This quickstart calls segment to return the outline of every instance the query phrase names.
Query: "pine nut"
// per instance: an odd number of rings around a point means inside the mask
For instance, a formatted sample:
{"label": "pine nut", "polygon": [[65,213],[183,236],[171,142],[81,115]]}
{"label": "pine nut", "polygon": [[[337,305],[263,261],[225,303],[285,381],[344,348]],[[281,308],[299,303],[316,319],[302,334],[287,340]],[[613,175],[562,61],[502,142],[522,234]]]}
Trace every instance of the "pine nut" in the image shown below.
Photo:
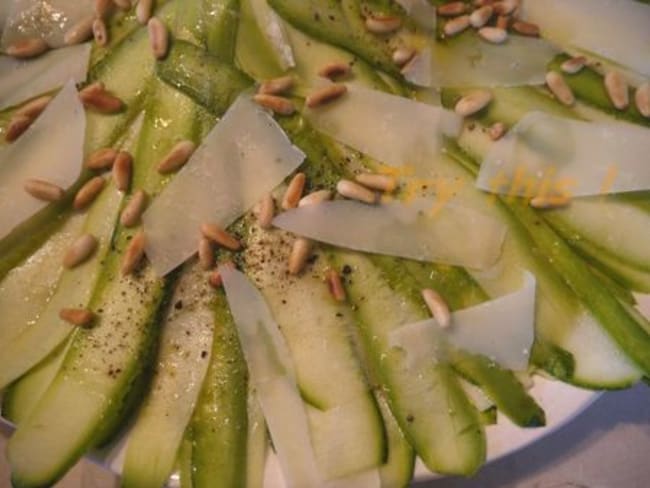
{"label": "pine nut", "polygon": [[94,9],[96,17],[100,19],[105,19],[111,8],[113,4],[112,0],[95,0],[94,5]]}
{"label": "pine nut", "polygon": [[455,112],[461,116],[466,117],[475,114],[485,108],[492,100],[492,93],[486,90],[476,90],[462,97],[455,105]]}
{"label": "pine nut", "polygon": [[288,270],[290,275],[298,275],[303,271],[309,259],[309,257],[312,251],[313,245],[312,241],[303,237],[298,237],[294,242],[290,254],[288,264]]}
{"label": "pine nut", "polygon": [[566,207],[570,204],[571,200],[570,196],[564,195],[550,195],[548,196],[537,196],[531,199],[529,203],[532,208],[539,209],[549,209],[562,208]]}
{"label": "pine nut", "polygon": [[262,199],[259,204],[259,208],[257,216],[258,225],[264,229],[268,229],[271,227],[272,223],[275,213],[275,202],[271,194],[266,194]]}
{"label": "pine nut", "polygon": [[399,29],[402,23],[400,18],[395,16],[368,16],[365,20],[366,29],[370,32],[376,34],[386,34],[391,33]]}
{"label": "pine nut", "polygon": [[300,199],[297,207],[303,207],[312,205],[316,205],[326,201],[331,200],[332,196],[332,192],[329,190],[318,190],[307,195]]}
{"label": "pine nut", "polygon": [[330,293],[336,302],[342,302],[346,300],[346,292],[340,275],[337,271],[333,269],[329,269],[326,273],[326,280]]}
{"label": "pine nut", "polygon": [[241,249],[241,243],[233,236],[215,224],[206,223],[201,225],[201,232],[203,236],[209,239],[216,244],[227,249],[234,251]]}
{"label": "pine nut", "polygon": [[650,83],[646,82],[637,88],[635,94],[635,100],[636,106],[641,115],[647,118],[650,118]]}
{"label": "pine nut", "polygon": [[100,175],[92,178],[81,187],[75,196],[73,203],[74,209],[79,210],[87,207],[97,196],[101,192],[105,185],[105,180]]}
{"label": "pine nut", "polygon": [[524,36],[535,37],[539,37],[540,33],[539,26],[533,23],[517,20],[512,23],[512,29],[517,33]]}
{"label": "pine nut", "polygon": [[288,75],[289,76],[285,76],[265,81],[261,84],[258,90],[258,94],[280,95],[285,93],[293,88],[295,82],[292,76]]}
{"label": "pine nut", "polygon": [[139,23],[145,26],[150,19],[152,14],[153,0],[138,0],[136,8],[136,17]]}
{"label": "pine nut", "polygon": [[92,234],[84,234],[77,238],[66,252],[63,259],[63,264],[65,268],[71,269],[81,264],[90,258],[95,251],[98,245],[97,239]]}
{"label": "pine nut", "polygon": [[110,148],[102,148],[92,153],[85,162],[85,166],[89,169],[98,170],[107,170],[112,168],[118,153],[116,149]]}
{"label": "pine nut", "polygon": [[448,305],[440,295],[434,289],[423,289],[421,293],[425,303],[427,306],[433,317],[441,328],[448,328],[451,324],[451,314]]}
{"label": "pine nut", "polygon": [[31,126],[35,119],[36,118],[24,115],[14,115],[10,120],[6,128],[5,137],[6,142],[12,143],[16,140]]}
{"label": "pine nut", "polygon": [[386,192],[391,192],[395,190],[397,186],[396,179],[392,176],[383,174],[363,173],[355,175],[355,180],[362,185],[371,189]]}
{"label": "pine nut", "polygon": [[485,26],[492,16],[494,12],[493,6],[489,5],[485,5],[472,12],[469,18],[471,26],[478,29]]}
{"label": "pine nut", "polygon": [[204,237],[199,239],[198,252],[199,262],[203,270],[211,270],[214,266],[214,252],[212,244],[210,240]]}
{"label": "pine nut", "polygon": [[101,18],[96,18],[93,22],[92,29],[94,38],[97,44],[101,47],[105,47],[108,43],[109,38],[108,35],[108,30],[105,21]]}
{"label": "pine nut", "polygon": [[126,192],[130,185],[133,168],[133,159],[130,153],[123,151],[118,152],[113,164],[112,173],[114,184],[119,191]]}
{"label": "pine nut", "polygon": [[32,196],[42,201],[53,202],[59,201],[64,197],[65,193],[61,187],[46,181],[35,179],[29,179],[24,184],[24,190]]}
{"label": "pine nut", "polygon": [[257,94],[253,96],[253,100],[259,105],[281,115],[292,115],[295,111],[295,106],[293,102],[286,98],[274,95],[266,94]]}
{"label": "pine nut", "polygon": [[562,71],[569,74],[573,74],[577,73],[583,69],[587,62],[586,58],[582,56],[573,57],[563,62],[561,66]]}
{"label": "pine nut", "polygon": [[121,111],[124,105],[121,100],[107,91],[104,87],[103,83],[99,82],[95,82],[82,89],[79,93],[80,100],[81,100],[85,107],[101,113],[112,114]]}
{"label": "pine nut", "polygon": [[443,28],[443,31],[446,36],[451,37],[458,34],[462,32],[469,27],[470,23],[469,15],[461,15],[463,16],[456,17],[446,22]]}
{"label": "pine nut", "polygon": [[342,179],[337,184],[336,188],[338,193],[344,197],[369,204],[377,204],[377,196],[375,192],[363,186],[349,180]]}
{"label": "pine nut", "polygon": [[25,39],[18,40],[6,47],[5,52],[6,54],[15,58],[24,59],[32,58],[41,55],[49,49],[49,46],[46,41],[40,38],[27,38]]}
{"label": "pine nut", "polygon": [[314,108],[331,102],[339,98],[347,92],[347,87],[343,84],[330,84],[311,93],[306,99],[306,105],[310,108]]}
{"label": "pine nut", "polygon": [[123,210],[120,217],[120,223],[125,227],[130,228],[139,224],[141,216],[147,204],[148,199],[148,195],[145,191],[140,189],[135,192],[126,205]]}
{"label": "pine nut", "polygon": [[137,234],[133,236],[126,249],[121,264],[121,274],[125,276],[133,273],[144,257],[144,253],[146,241],[144,231],[140,230]]}
{"label": "pine nut", "polygon": [[185,165],[196,149],[196,145],[191,140],[182,140],[175,144],[170,151],[157,166],[157,171],[162,174],[165,174],[173,172],[179,169]]}
{"label": "pine nut", "polygon": [[407,47],[400,47],[393,52],[392,57],[393,62],[399,67],[403,67],[405,65],[416,55],[416,51],[414,49]]}
{"label": "pine nut", "polygon": [[453,17],[458,16],[465,13],[467,9],[467,5],[461,1],[454,1],[442,5],[437,8],[437,12],[439,16],[446,17]]}
{"label": "pine nut", "polygon": [[132,4],[131,0],[112,0],[115,5],[120,9],[124,11],[128,11],[132,6]]}
{"label": "pine nut", "polygon": [[519,5],[519,0],[503,0],[497,2],[493,4],[495,12],[500,15],[508,15],[512,14]]}
{"label": "pine nut", "polygon": [[508,35],[506,30],[502,28],[494,27],[483,27],[477,31],[479,36],[488,42],[496,44],[500,44],[506,41]]}
{"label": "pine nut", "polygon": [[495,28],[504,30],[505,32],[509,28],[510,20],[511,20],[509,16],[505,15],[499,15],[495,23]]}
{"label": "pine nut", "polygon": [[153,54],[156,59],[163,59],[167,54],[169,46],[169,36],[168,31],[164,23],[156,17],[151,17],[147,23],[150,43]]}
{"label": "pine nut", "polygon": [[93,27],[94,17],[90,16],[80,20],[66,31],[64,35],[64,44],[69,45],[75,45],[87,41],[93,34]]}
{"label": "pine nut", "polygon": [[285,210],[291,209],[297,207],[299,202],[302,197],[306,182],[306,174],[299,172],[291,180],[284,194],[281,204],[281,208]]}
{"label": "pine nut", "polygon": [[499,140],[504,135],[506,131],[506,127],[504,123],[500,122],[496,122],[489,127],[488,132],[489,137],[494,141]]}
{"label": "pine nut", "polygon": [[76,326],[81,327],[86,327],[90,325],[95,319],[95,315],[90,311],[86,309],[64,308],[59,311],[59,318],[64,321]]}
{"label": "pine nut", "polygon": [[37,118],[47,107],[53,97],[48,95],[39,97],[28,102],[23,105],[15,112],[14,116],[24,116],[29,117],[33,119]]}
{"label": "pine nut", "polygon": [[208,279],[209,284],[214,288],[221,288],[223,285],[223,280],[219,270],[214,270],[210,275]]}
{"label": "pine nut", "polygon": [[345,62],[329,62],[318,71],[318,75],[324,78],[327,78],[332,80],[350,75],[351,69],[350,64]]}
{"label": "pine nut", "polygon": [[572,106],[575,102],[575,98],[573,92],[560,73],[553,71],[551,71],[546,74],[546,84],[555,97],[563,104],[567,106]]}
{"label": "pine nut", "polygon": [[629,93],[628,84],[619,71],[608,71],[604,78],[604,82],[607,93],[614,106],[619,110],[623,110],[627,108],[629,104]]}

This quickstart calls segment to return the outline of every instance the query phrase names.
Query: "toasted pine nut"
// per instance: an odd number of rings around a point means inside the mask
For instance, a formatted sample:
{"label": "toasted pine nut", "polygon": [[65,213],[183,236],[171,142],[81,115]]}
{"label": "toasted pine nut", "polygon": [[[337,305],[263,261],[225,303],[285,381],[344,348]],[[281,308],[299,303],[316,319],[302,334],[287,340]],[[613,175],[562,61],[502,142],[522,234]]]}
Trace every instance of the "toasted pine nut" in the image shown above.
{"label": "toasted pine nut", "polygon": [[516,19],[512,24],[512,29],[517,33],[521,35],[532,37],[539,37],[540,33],[539,26],[533,23],[521,21]]}
{"label": "toasted pine nut", "polygon": [[493,4],[495,12],[500,15],[508,15],[512,14],[519,5],[519,0],[503,0],[496,2]]}
{"label": "toasted pine nut", "polygon": [[153,54],[156,59],[163,59],[167,54],[169,46],[169,36],[167,28],[163,22],[156,17],[151,17],[147,23],[150,43]]}
{"label": "toasted pine nut", "polygon": [[39,97],[28,102],[23,105],[15,112],[14,116],[25,116],[29,117],[33,119],[37,118],[47,107],[53,97],[48,95]]}
{"label": "toasted pine nut", "polygon": [[133,159],[130,153],[123,151],[119,151],[115,159],[112,170],[113,180],[116,187],[119,191],[126,192],[130,185],[133,168]]}
{"label": "toasted pine nut", "polygon": [[337,184],[336,188],[338,193],[346,198],[355,200],[369,204],[377,204],[377,196],[375,192],[363,186],[349,180],[342,179]]}
{"label": "toasted pine nut", "polygon": [[646,82],[637,88],[635,94],[635,100],[636,106],[641,115],[647,118],[650,118],[650,83]]}
{"label": "toasted pine nut", "polygon": [[97,196],[101,192],[105,185],[104,177],[98,176],[92,178],[81,187],[75,196],[73,203],[73,209],[80,210],[88,206]]}
{"label": "toasted pine nut", "polygon": [[120,9],[125,11],[129,10],[132,6],[132,4],[131,0],[112,0],[115,5]]}
{"label": "toasted pine nut", "polygon": [[330,84],[322,88],[318,89],[307,96],[306,101],[306,105],[310,108],[318,107],[333,101],[339,98],[347,92],[347,87],[343,84]]}
{"label": "toasted pine nut", "polygon": [[80,327],[86,327],[90,325],[93,321],[95,319],[95,315],[90,311],[86,309],[64,308],[59,311],[59,315],[60,319],[73,325]]}
{"label": "toasted pine nut", "polygon": [[479,36],[488,42],[496,44],[500,44],[506,41],[508,35],[506,30],[502,28],[496,27],[483,27],[477,31]]}
{"label": "toasted pine nut", "polygon": [[279,96],[267,94],[255,94],[252,99],[259,105],[281,115],[292,115],[295,111],[295,106],[293,102],[286,98]]}
{"label": "toasted pine nut", "polygon": [[139,23],[145,26],[150,19],[152,14],[153,0],[138,0],[136,8],[136,17]]}
{"label": "toasted pine nut", "polygon": [[445,24],[443,28],[444,34],[449,37],[456,35],[468,28],[470,24],[470,20],[468,15],[462,15],[449,20]]}
{"label": "toasted pine nut", "polygon": [[307,195],[300,199],[297,207],[303,207],[312,205],[316,205],[329,200],[332,198],[332,192],[329,190],[318,190]]}
{"label": "toasted pine nut", "polygon": [[191,140],[182,140],[175,144],[170,151],[157,166],[157,171],[160,173],[165,174],[173,172],[185,165],[196,149],[196,145]]}
{"label": "toasted pine nut", "polygon": [[620,72],[616,71],[608,71],[604,78],[604,82],[607,93],[614,106],[619,110],[623,110],[627,108],[629,104],[629,91],[627,82]]}
{"label": "toasted pine nut", "polygon": [[330,293],[335,301],[342,302],[346,300],[346,292],[340,274],[336,270],[332,269],[328,269],[326,273],[326,280]]}
{"label": "toasted pine nut", "polygon": [[263,229],[267,229],[271,227],[272,223],[275,213],[275,202],[272,195],[269,193],[263,197],[259,204],[259,208],[257,216],[258,225]]}
{"label": "toasted pine nut", "polygon": [[107,46],[109,38],[108,35],[108,30],[105,21],[101,18],[96,18],[93,22],[92,29],[94,38],[97,44],[102,47]]}
{"label": "toasted pine nut", "polygon": [[293,88],[295,82],[292,76],[288,75],[286,76],[280,77],[268,80],[263,82],[258,89],[258,93],[261,94],[279,95],[285,93]]}
{"label": "toasted pine nut", "polygon": [[92,234],[83,234],[75,240],[66,252],[63,258],[63,264],[65,268],[71,269],[81,264],[91,257],[98,245],[97,239]]}
{"label": "toasted pine nut", "polygon": [[504,135],[506,131],[506,127],[504,123],[500,122],[496,122],[489,127],[488,132],[489,137],[494,141],[498,140]]}
{"label": "toasted pine nut", "polygon": [[448,328],[451,324],[451,314],[448,305],[440,295],[434,289],[423,289],[421,293],[424,300],[433,317],[441,328]]}
{"label": "toasted pine nut", "polygon": [[392,57],[393,62],[399,67],[402,67],[408,63],[415,56],[416,52],[414,49],[407,47],[400,47],[393,52]]}
{"label": "toasted pine nut", "polygon": [[573,105],[575,102],[575,98],[573,92],[560,73],[553,71],[551,71],[546,74],[546,84],[555,97],[563,104],[569,106]]}
{"label": "toasted pine nut", "polygon": [[62,188],[52,183],[46,181],[35,179],[29,179],[24,184],[24,190],[32,196],[42,201],[53,202],[61,200],[64,196],[65,192]]}
{"label": "toasted pine nut", "polygon": [[442,5],[437,8],[437,12],[439,16],[446,17],[453,17],[458,16],[465,13],[467,9],[467,5],[461,1],[454,1]]}
{"label": "toasted pine nut", "polygon": [[85,162],[85,166],[90,169],[97,170],[106,170],[112,168],[113,165],[118,153],[116,149],[110,148],[102,148],[92,153]]}
{"label": "toasted pine nut", "polygon": [[365,20],[366,29],[370,32],[376,34],[386,34],[391,33],[399,29],[402,23],[400,17],[392,16],[368,16]]}
{"label": "toasted pine nut", "polygon": [[371,189],[386,192],[391,192],[395,190],[397,186],[397,182],[393,176],[383,174],[363,173],[355,175],[355,180],[362,185]]}
{"label": "toasted pine nut", "polygon": [[337,78],[348,76],[351,71],[350,63],[338,61],[328,63],[321,68],[318,72],[319,76],[333,80]]}
{"label": "toasted pine nut", "polygon": [[307,263],[313,247],[312,241],[303,237],[298,237],[294,242],[290,254],[288,264],[288,270],[291,275],[297,275],[301,273],[305,267]]}
{"label": "toasted pine nut", "polygon": [[494,13],[494,8],[490,5],[486,5],[477,9],[470,14],[469,20],[472,27],[476,28],[480,28],[486,25]]}
{"label": "toasted pine nut", "polygon": [[128,228],[136,226],[140,221],[141,216],[146,206],[148,199],[148,195],[145,191],[140,189],[135,192],[126,205],[123,210],[120,217],[120,222],[123,226]]}
{"label": "toasted pine nut", "polygon": [[510,17],[506,15],[499,15],[495,23],[495,28],[504,30],[505,32],[509,28],[510,22]]}
{"label": "toasted pine nut", "polygon": [[203,270],[208,270],[214,268],[214,253],[212,244],[210,240],[205,237],[201,237],[199,241],[198,251],[199,262]]}
{"label": "toasted pine nut", "polygon": [[578,72],[583,69],[586,64],[587,60],[584,56],[579,56],[577,57],[573,57],[565,61],[561,64],[561,68],[563,72],[570,74],[574,74]]}
{"label": "toasted pine nut", "polygon": [[112,0],[95,0],[94,5],[94,9],[96,17],[100,19],[105,19],[113,4]]}
{"label": "toasted pine nut", "polygon": [[227,249],[234,251],[241,249],[241,243],[236,238],[216,224],[205,223],[201,225],[201,232],[203,236],[209,239],[218,245]]}
{"label": "toasted pine nut", "polygon": [[89,16],[80,20],[66,31],[64,35],[64,44],[69,45],[75,45],[86,41],[93,35],[93,28],[94,16]]}
{"label": "toasted pine nut", "polygon": [[80,98],[85,107],[96,111],[102,113],[110,114],[118,112],[123,109],[123,102],[118,98],[107,91],[102,82],[96,82],[82,89],[79,93]]}
{"label": "toasted pine nut", "polygon": [[32,124],[35,120],[35,118],[30,116],[22,115],[14,115],[7,126],[5,134],[5,140],[8,142],[13,142],[19,138]]}
{"label": "toasted pine nut", "polygon": [[281,208],[285,210],[297,207],[299,202],[302,197],[306,182],[306,175],[300,171],[291,180],[286,190],[281,203]]}
{"label": "toasted pine nut", "polygon": [[133,236],[126,249],[121,264],[121,274],[124,276],[131,274],[137,267],[143,259],[146,241],[146,239],[144,231],[140,230],[137,234]]}
{"label": "toasted pine nut", "polygon": [[35,37],[33,38],[29,38],[18,40],[6,47],[5,52],[6,54],[15,58],[24,59],[32,58],[40,55],[49,49],[49,46],[45,40]]}
{"label": "toasted pine nut", "polygon": [[532,208],[539,209],[550,209],[567,207],[571,202],[570,196],[564,195],[550,195],[548,196],[537,196],[532,198],[529,203]]}
{"label": "toasted pine nut", "polygon": [[456,104],[454,109],[456,113],[464,117],[472,115],[478,112],[487,106],[492,100],[492,93],[486,90],[475,90],[462,97]]}
{"label": "toasted pine nut", "polygon": [[223,280],[219,270],[214,270],[210,275],[208,279],[209,284],[214,288],[221,288],[223,285]]}

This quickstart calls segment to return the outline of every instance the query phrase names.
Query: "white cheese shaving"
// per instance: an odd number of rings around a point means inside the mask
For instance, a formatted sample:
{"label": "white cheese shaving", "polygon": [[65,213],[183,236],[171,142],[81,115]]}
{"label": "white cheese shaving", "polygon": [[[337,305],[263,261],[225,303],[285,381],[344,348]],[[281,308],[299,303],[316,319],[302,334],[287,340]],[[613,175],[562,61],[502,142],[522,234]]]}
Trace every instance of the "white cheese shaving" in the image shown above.
{"label": "white cheese shaving", "polygon": [[79,83],[86,80],[91,48],[91,44],[83,44],[49,52],[32,60],[20,60],[7,56],[0,56],[0,104],[0,110],[10,107],[41,94],[60,87],[69,80]]}
{"label": "white cheese shaving", "polygon": [[275,226],[299,235],[337,246],[362,251],[462,266],[470,268],[483,269],[495,263],[499,257],[507,228],[498,221],[468,208],[451,203],[440,205],[433,198],[421,198],[408,203],[394,202],[371,205],[349,200],[338,200],[311,206],[304,206],[281,213],[272,221]]}
{"label": "white cheese shaving", "polygon": [[542,39],[511,35],[504,44],[494,44],[481,40],[475,33],[467,33],[447,41],[449,45],[441,42],[432,42],[419,53],[403,71],[405,78],[409,81],[420,86],[448,87],[483,86],[511,86],[543,84],[548,64],[559,51]]}
{"label": "white cheese shaving", "polygon": [[283,20],[270,8],[266,0],[250,0],[252,10],[258,25],[261,31],[267,39],[275,54],[278,62],[284,71],[295,66],[295,61],[291,44],[290,44]]}
{"label": "white cheese shaving", "polygon": [[481,166],[476,186],[489,192],[529,197],[559,194],[570,196],[582,196],[643,190],[650,189],[650,167],[647,163],[647,158],[650,153],[650,130],[642,127],[620,122],[586,122],[563,118],[539,112],[530,112],[522,119],[501,139],[492,146]]}
{"label": "white cheese shaving", "polygon": [[650,76],[650,5],[633,0],[526,0],[523,5],[524,18],[539,25],[543,36],[561,45],[590,51],[630,68],[646,76]]}
{"label": "white cheese shaving", "polygon": [[401,6],[402,6],[408,15],[413,18],[417,25],[428,30],[434,30],[436,26],[436,10],[434,6],[426,0],[395,0]]}
{"label": "white cheese shaving", "polygon": [[515,371],[524,371],[528,366],[530,353],[534,340],[534,328],[536,281],[532,274],[526,273],[523,287],[518,291],[478,305],[452,313],[451,326],[443,329],[432,319],[403,326],[390,333],[390,346],[404,350],[406,354],[406,367],[416,370],[445,359],[446,348],[451,347],[484,356],[506,368]]}
{"label": "white cheese shaving", "polygon": [[5,25],[2,37],[0,41],[0,47],[5,48],[12,43],[21,39],[33,37],[39,37],[45,40],[50,47],[64,47],[64,37],[66,32],[83,19],[95,16],[93,0],[13,0]]}
{"label": "white cheese shaving", "polygon": [[201,225],[209,221],[225,228],[241,216],[302,163],[305,155],[292,145],[283,131],[267,112],[251,101],[250,96],[242,95],[235,102],[182,169],[165,189],[154,201],[143,217],[144,227],[147,237],[146,254],[159,275],[165,275],[194,254],[196,250]]}
{"label": "white cheese shaving", "polygon": [[354,85],[347,85],[349,91],[338,100],[325,106],[305,110],[305,115],[314,128],[347,145],[370,156],[380,162],[392,166],[409,166],[422,169],[431,169],[440,152],[443,136],[455,137],[459,134],[463,119],[453,112],[442,108]]}
{"label": "white cheese shaving", "polygon": [[53,183],[65,189],[69,188],[77,179],[82,169],[84,137],[86,121],[84,109],[79,99],[74,82],[69,81],[34,123],[17,141],[0,149],[0,238],[6,236],[13,228],[45,207],[48,203],[37,199],[27,193],[23,188],[25,181],[29,179],[39,179]]}

